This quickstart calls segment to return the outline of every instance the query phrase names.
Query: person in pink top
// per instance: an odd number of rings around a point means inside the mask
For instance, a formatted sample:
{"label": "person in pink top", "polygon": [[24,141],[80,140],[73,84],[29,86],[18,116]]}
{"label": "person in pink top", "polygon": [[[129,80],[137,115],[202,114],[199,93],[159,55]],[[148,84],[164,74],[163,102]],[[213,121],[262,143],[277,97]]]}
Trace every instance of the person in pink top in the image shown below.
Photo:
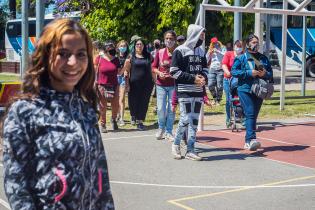
{"label": "person in pink top", "polygon": [[226,125],[228,129],[231,125],[230,116],[231,96],[230,91],[230,82],[231,74],[230,72],[234,62],[234,58],[239,55],[243,53],[242,43],[239,39],[234,42],[234,46],[233,51],[230,51],[226,52],[222,60],[222,68],[224,72],[223,87],[226,97],[226,107],[225,105],[226,111]]}
{"label": "person in pink top", "polygon": [[159,128],[156,134],[157,141],[163,139],[165,132],[165,139],[170,140],[168,141],[173,141],[173,126],[174,122],[175,114],[172,110],[171,104],[172,98],[173,93],[175,89],[175,82],[169,73],[172,59],[172,54],[175,49],[176,45],[176,33],[171,30],[164,32],[164,42],[166,47],[161,49],[157,51],[152,65],[152,71],[157,77],[156,83],[157,99],[157,112]]}
{"label": "person in pink top", "polygon": [[113,130],[118,130],[117,122],[116,120],[119,107],[119,89],[117,77],[118,74],[122,74],[122,72],[119,60],[116,56],[116,51],[114,43],[111,41],[106,41],[103,47],[103,53],[96,57],[94,65],[96,72],[97,93],[99,100],[99,105],[101,120],[101,132],[105,133],[107,132],[106,125],[106,118],[107,102],[111,102],[112,116],[111,122]]}

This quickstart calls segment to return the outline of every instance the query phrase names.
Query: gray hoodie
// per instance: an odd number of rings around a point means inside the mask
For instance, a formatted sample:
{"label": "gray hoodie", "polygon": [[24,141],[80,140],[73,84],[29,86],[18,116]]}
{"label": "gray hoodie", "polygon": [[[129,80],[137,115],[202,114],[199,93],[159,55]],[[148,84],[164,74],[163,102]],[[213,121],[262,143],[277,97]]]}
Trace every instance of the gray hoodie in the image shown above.
{"label": "gray hoodie", "polygon": [[182,45],[176,48],[172,56],[172,62],[170,70],[170,73],[175,80],[176,87],[177,93],[178,98],[203,97],[203,87],[198,86],[194,83],[196,74],[203,75],[206,80],[208,71],[206,59],[204,50],[199,47],[195,48],[201,34],[204,30],[204,28],[198,25],[192,24],[188,26],[187,37],[186,42]]}

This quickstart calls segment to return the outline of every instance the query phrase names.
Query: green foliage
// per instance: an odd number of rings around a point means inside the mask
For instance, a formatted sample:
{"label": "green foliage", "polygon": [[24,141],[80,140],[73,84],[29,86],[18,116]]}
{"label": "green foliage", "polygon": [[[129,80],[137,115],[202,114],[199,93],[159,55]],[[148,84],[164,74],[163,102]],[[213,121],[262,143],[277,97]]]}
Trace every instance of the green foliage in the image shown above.
{"label": "green foliage", "polygon": [[[132,35],[137,34],[150,40],[158,37],[162,38],[163,32],[170,29],[174,30],[179,34],[186,34],[187,27],[190,23],[194,23],[196,15],[198,11],[198,6],[201,0],[138,0],[132,0],[128,1],[122,0],[70,0],[66,1],[62,0],[56,0],[59,12],[78,11],[82,11],[82,18],[81,20],[93,38],[102,41],[109,39],[117,40],[122,39],[129,40]],[[216,36],[224,43],[233,40],[233,34],[234,16],[232,12],[207,12],[206,17],[207,39]],[[254,21],[253,14],[243,14],[243,34],[247,35],[249,31],[253,31],[253,25]],[[235,0],[227,0],[232,6]],[[243,0],[242,5],[246,4],[249,0]],[[218,4],[213,0],[208,3]]]}
{"label": "green foliage", "polygon": [[8,11],[8,9],[6,5],[1,5],[0,10],[0,30],[4,29],[5,27],[6,22],[9,16]]}
{"label": "green foliage", "polygon": [[[233,41],[234,19],[234,13],[232,12],[224,12],[208,11],[206,15],[206,19],[207,37],[212,38],[213,36],[217,36],[220,41],[224,44],[228,42],[232,42]],[[242,16],[242,32],[243,37],[247,36],[248,34],[254,30],[254,14],[247,13],[243,13]],[[242,6],[246,5],[249,1],[250,0],[242,0],[241,3]],[[234,0],[227,0],[227,1],[230,5],[234,5]],[[208,2],[212,4],[217,4],[216,1],[213,0]]]}

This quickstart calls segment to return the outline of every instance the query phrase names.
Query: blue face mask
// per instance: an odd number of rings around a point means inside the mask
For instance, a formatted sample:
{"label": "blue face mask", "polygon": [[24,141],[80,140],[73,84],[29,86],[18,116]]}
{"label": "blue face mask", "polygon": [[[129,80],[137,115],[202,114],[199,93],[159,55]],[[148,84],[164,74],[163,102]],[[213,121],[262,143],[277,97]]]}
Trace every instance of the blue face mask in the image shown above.
{"label": "blue face mask", "polygon": [[127,51],[127,47],[120,47],[118,48],[121,53],[125,53]]}

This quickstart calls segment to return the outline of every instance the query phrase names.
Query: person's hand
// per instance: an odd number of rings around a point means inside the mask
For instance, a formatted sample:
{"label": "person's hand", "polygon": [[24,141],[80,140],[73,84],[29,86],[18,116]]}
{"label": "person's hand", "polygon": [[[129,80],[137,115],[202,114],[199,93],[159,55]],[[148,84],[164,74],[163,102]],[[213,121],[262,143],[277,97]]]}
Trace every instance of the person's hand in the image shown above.
{"label": "person's hand", "polygon": [[225,72],[227,77],[230,77],[231,75],[232,74],[228,71],[226,72]]}
{"label": "person's hand", "polygon": [[259,71],[254,69],[253,71],[252,69],[252,76],[255,77],[259,76]]}
{"label": "person's hand", "polygon": [[176,108],[177,106],[176,105],[172,105],[171,111],[174,112],[176,112]]}
{"label": "person's hand", "polygon": [[195,80],[194,83],[198,86],[204,86],[206,82],[205,83],[205,78],[203,76],[198,74],[198,75],[195,76]]}
{"label": "person's hand", "polygon": [[166,75],[164,72],[159,71],[158,74],[159,78],[161,79],[165,79]]}
{"label": "person's hand", "polygon": [[264,69],[260,70],[259,71],[258,76],[262,78],[263,77],[265,76],[266,72],[266,70]]}

